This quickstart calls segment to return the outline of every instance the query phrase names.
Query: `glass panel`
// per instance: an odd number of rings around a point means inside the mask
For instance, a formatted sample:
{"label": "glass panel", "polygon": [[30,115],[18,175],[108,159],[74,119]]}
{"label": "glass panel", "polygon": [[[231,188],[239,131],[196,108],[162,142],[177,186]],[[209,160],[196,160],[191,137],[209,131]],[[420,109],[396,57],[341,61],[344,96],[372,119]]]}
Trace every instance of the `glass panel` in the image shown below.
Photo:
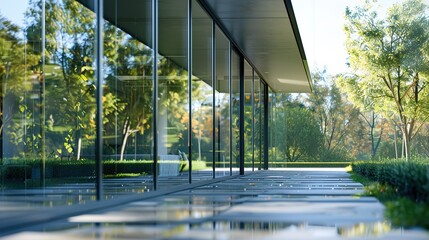
{"label": "glass panel", "polygon": [[232,168],[233,174],[239,174],[240,150],[239,128],[240,104],[240,56],[233,50],[231,58],[231,75],[232,87],[231,91],[232,97],[232,101],[231,105],[232,109],[232,151]]}
{"label": "glass panel", "polygon": [[188,64],[187,66],[188,40],[188,19],[187,15],[188,7],[187,0],[158,0],[159,18],[159,33],[158,80],[159,82],[158,89],[158,171],[159,189],[176,185],[183,184],[188,182],[187,173],[188,175],[189,162],[188,135],[189,117]]}
{"label": "glass panel", "polygon": [[215,124],[216,128],[215,147],[216,176],[228,176],[230,173],[230,138],[231,134],[230,129],[230,98],[229,75],[229,41],[219,28],[216,26],[215,36],[216,40],[216,90],[215,95],[216,101],[216,119]]}
{"label": "glass panel", "polygon": [[253,171],[254,165],[253,166],[254,161],[253,142],[253,83],[253,70],[246,60],[244,63],[244,92],[245,100],[244,98],[245,103],[244,108],[244,162],[246,170]]}
{"label": "glass panel", "polygon": [[261,157],[262,145],[261,130],[263,126],[262,125],[261,117],[262,117],[261,107],[262,103],[261,94],[261,88],[260,86],[261,82],[259,77],[255,72],[254,79],[254,143],[254,160],[255,166],[254,164],[255,169],[260,170],[262,169],[262,159]]}
{"label": "glass panel", "polygon": [[[1,121],[1,185],[2,197],[8,198],[14,188],[13,196],[25,196],[31,192],[22,189],[35,188],[31,193],[31,206],[49,206],[79,204],[95,199],[94,182],[95,99],[95,48],[95,14],[77,1],[69,0],[51,0],[42,5],[42,1],[20,1],[19,5],[1,0],[0,37]],[[93,5],[93,1],[86,1],[89,5]]]}
{"label": "glass panel", "polygon": [[195,181],[213,178],[213,173],[212,169],[213,163],[213,99],[212,76],[212,20],[208,15],[201,7],[196,0],[192,0],[192,70],[193,74],[192,83],[192,140],[191,144],[192,148],[192,180]]}
{"label": "glass panel", "polygon": [[[104,145],[103,154],[104,173],[106,180],[104,192],[108,198],[113,194],[126,193],[141,193],[152,189],[153,159],[153,114],[152,53],[151,0],[104,0],[104,18],[106,19],[104,27],[104,67],[105,81],[103,101],[104,107]],[[124,187],[123,181],[130,183]],[[134,178],[139,181],[128,181]]]}
{"label": "glass panel", "polygon": [[[268,96],[268,112],[269,126],[274,126],[275,122],[274,119],[275,113],[276,113],[274,108],[275,94],[271,88],[269,86],[268,91],[269,95]],[[276,157],[275,154],[275,137],[276,135],[274,131],[276,127],[269,127],[269,153],[268,160],[270,165],[270,162],[274,162]]]}
{"label": "glass panel", "polygon": [[267,134],[265,130],[265,108],[268,106],[265,106],[265,98],[267,97],[265,93],[265,89],[266,85],[265,83],[261,81],[261,143],[262,149],[261,147],[261,152],[262,170],[264,166],[265,156],[265,149],[264,151],[265,144],[269,144],[265,142],[265,135]]}

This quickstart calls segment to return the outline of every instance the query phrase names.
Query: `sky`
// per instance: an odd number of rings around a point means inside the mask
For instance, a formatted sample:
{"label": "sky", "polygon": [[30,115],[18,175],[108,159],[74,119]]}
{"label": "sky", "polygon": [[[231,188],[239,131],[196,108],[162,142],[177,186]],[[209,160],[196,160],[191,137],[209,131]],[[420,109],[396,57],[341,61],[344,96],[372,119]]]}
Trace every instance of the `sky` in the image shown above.
{"label": "sky", "polygon": [[[345,35],[343,32],[344,16],[347,5],[352,8],[363,3],[363,0],[291,0],[294,10],[307,59],[310,71],[326,68],[328,73],[334,75],[338,73],[348,72],[346,64],[347,56],[346,50],[344,45]],[[379,0],[378,3],[380,8],[379,15],[384,15],[389,7],[396,3],[404,2],[401,0]],[[425,0],[426,4],[429,4],[429,0]]]}
{"label": "sky", "polygon": [[21,27],[24,23],[24,13],[28,5],[29,0],[13,0],[15,1],[7,0],[0,0],[0,14],[10,20],[13,20],[14,23],[20,25]]}
{"label": "sky", "polygon": [[[347,72],[348,70],[346,65],[347,55],[344,44],[345,36],[343,32],[344,16],[345,10],[347,6],[353,8],[358,5],[362,4],[365,0],[292,0],[294,10],[305,51],[310,70],[314,70],[326,68],[328,73],[333,75],[339,73]],[[14,23],[23,24],[23,12],[24,12],[29,0],[14,0],[12,5],[11,0],[0,0],[0,13],[4,16],[10,19],[14,19]],[[405,0],[378,0],[380,10],[379,14],[383,15],[390,6],[396,3],[402,2]],[[429,0],[424,1],[429,5]]]}

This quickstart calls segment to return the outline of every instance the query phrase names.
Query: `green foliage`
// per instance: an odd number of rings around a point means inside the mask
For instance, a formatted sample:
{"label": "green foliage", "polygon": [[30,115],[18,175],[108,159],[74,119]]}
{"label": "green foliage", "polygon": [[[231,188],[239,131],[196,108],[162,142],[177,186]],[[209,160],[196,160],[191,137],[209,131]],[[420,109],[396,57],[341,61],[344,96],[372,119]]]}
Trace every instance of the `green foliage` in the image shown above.
{"label": "green foliage", "polygon": [[312,73],[312,78],[314,81],[314,88],[313,93],[308,95],[304,102],[309,108],[320,127],[323,138],[323,143],[319,157],[321,161],[326,160],[328,161],[336,159],[343,160],[351,151],[351,146],[359,146],[360,143],[355,136],[361,128],[361,124],[359,120],[359,111],[343,97],[339,89],[334,83],[334,77],[328,75],[325,70],[319,70]]}
{"label": "green foliage", "polygon": [[0,165],[0,175],[2,179],[11,180],[24,180],[31,177],[31,166],[27,165]]}
{"label": "green foliage", "polygon": [[308,109],[301,107],[288,107],[277,113],[275,118],[276,122],[276,134],[279,136],[276,142],[277,148],[283,152],[285,158],[290,162],[294,162],[303,157],[310,158],[315,158],[319,152],[322,141],[322,137],[319,126],[316,122],[312,114]]}
{"label": "green foliage", "polygon": [[[3,141],[3,131],[6,130],[11,133],[10,139],[13,144],[21,145],[23,141],[22,137],[24,130],[21,124],[17,123],[13,118],[18,114],[21,114],[27,111],[24,101],[23,93],[30,89],[31,85],[25,84],[26,76],[34,75],[31,68],[37,64],[37,56],[32,52],[26,49],[30,47],[25,44],[19,39],[20,31],[18,26],[5,18],[0,13],[0,88],[0,141]],[[0,149],[0,156],[2,153],[3,149]]]}
{"label": "green foliage", "polygon": [[385,214],[388,219],[390,219],[394,226],[399,226],[411,227],[414,226],[421,226],[429,230],[429,203],[418,203],[408,198],[399,198],[394,201],[388,201],[385,203],[386,207]]}
{"label": "green foliage", "polygon": [[428,88],[429,66],[428,50],[429,44],[429,27],[428,6],[421,0],[408,0],[400,4],[395,4],[389,9],[385,18],[380,19],[372,2],[367,0],[365,5],[354,10],[347,9],[345,29],[346,37],[346,46],[349,56],[349,62],[354,74],[340,76],[337,82],[342,90],[356,106],[363,110],[373,110],[377,113],[382,114],[387,118],[394,116],[399,119],[405,145],[405,153],[407,160],[410,156],[410,143],[415,133],[419,131],[418,121],[424,121],[428,118],[427,104],[429,100]]}
{"label": "green foliage", "polygon": [[[196,160],[198,161],[192,161],[192,170],[195,171],[207,169],[207,165],[205,161],[200,161]],[[185,164],[185,166],[182,171],[184,171],[184,172],[189,170],[189,164]],[[181,168],[182,167],[178,168],[181,169]],[[185,163],[180,163],[183,164]]]}
{"label": "green foliage", "polygon": [[393,225],[399,227],[413,227],[420,226],[429,229],[429,203],[426,201],[417,201],[409,197],[398,194],[397,189],[387,184],[383,184],[355,172],[351,174],[353,180],[362,183],[365,187],[365,194],[368,195],[377,197],[386,207],[385,212],[385,217],[390,220]]}
{"label": "green foliage", "polygon": [[128,174],[151,174],[152,172],[153,165],[153,161],[148,160],[120,161],[111,160],[109,161],[104,161],[103,164],[103,174],[106,175]]}
{"label": "green foliage", "polygon": [[323,167],[330,168],[342,168],[346,167],[350,165],[350,162],[270,162],[270,168],[282,168],[286,167],[297,168],[310,168],[315,167],[319,168],[320,167],[325,168]]}
{"label": "green foliage", "polygon": [[415,159],[408,161],[401,159],[395,160],[385,159],[387,160],[373,161],[367,161],[353,162],[352,165],[353,172],[364,176],[373,181],[379,182],[380,184],[387,185],[393,188],[395,192],[401,196],[405,196],[416,201],[424,202],[429,200],[429,161],[426,159]]}
{"label": "green foliage", "polygon": [[[62,178],[85,177],[95,177],[95,164],[93,160],[68,161],[54,160],[50,160],[46,162],[46,171],[50,171],[49,178]],[[125,177],[125,176],[148,175],[152,174],[153,164],[153,160],[128,160],[124,161],[112,160],[105,160],[103,163],[103,174],[108,177],[119,176]],[[32,174],[34,170],[39,171],[39,161],[20,159],[18,160],[13,160],[7,161],[14,164],[0,165],[0,173],[3,179],[14,180],[24,180],[33,178]],[[207,169],[207,164],[203,161],[193,161],[192,166],[194,171]],[[179,164],[185,164],[183,171],[188,171],[189,167],[187,163],[182,162]],[[179,169],[182,169],[182,165],[178,165]],[[168,164],[170,162],[166,161],[164,163]],[[158,164],[163,164],[162,162]]]}

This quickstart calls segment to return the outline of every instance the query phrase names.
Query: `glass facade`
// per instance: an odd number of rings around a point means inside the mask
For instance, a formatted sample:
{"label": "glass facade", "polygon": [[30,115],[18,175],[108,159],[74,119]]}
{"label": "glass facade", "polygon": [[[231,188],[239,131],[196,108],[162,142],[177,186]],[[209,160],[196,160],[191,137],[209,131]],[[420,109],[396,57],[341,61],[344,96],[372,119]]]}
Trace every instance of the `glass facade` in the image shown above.
{"label": "glass facade", "polygon": [[[268,86],[263,82],[261,82],[261,103],[261,131],[260,135],[261,137],[261,147],[262,145],[261,154],[261,159],[263,159],[264,160],[268,158],[268,131],[267,133],[268,127],[268,120],[269,122],[268,113]],[[263,161],[264,165],[262,169],[268,169],[268,164],[267,166],[266,161]]]}
{"label": "glass facade", "polygon": [[255,71],[254,78],[253,104],[253,125],[254,123],[253,132],[253,145],[254,163],[253,170],[259,170],[263,169],[263,164],[262,153],[263,149],[262,140],[262,135],[261,137],[263,126],[262,117],[263,113],[261,107],[263,104],[261,96],[261,80],[258,74]]}
{"label": "glass facade", "polygon": [[192,98],[191,110],[192,116],[192,140],[191,144],[192,148],[192,177],[193,181],[213,178],[213,171],[209,171],[213,165],[214,153],[214,145],[213,130],[214,128],[213,107],[213,21],[209,15],[203,10],[196,0],[192,0],[192,74],[191,84]]}
{"label": "glass facade", "polygon": [[[157,96],[158,105],[157,118],[157,151],[158,155],[157,172],[160,188],[167,187],[172,184],[169,178],[185,172],[185,168],[189,168],[190,151],[189,150],[189,129],[190,125],[189,102],[189,71],[188,53],[189,49],[188,42],[189,35],[188,26],[188,0],[158,0],[158,12],[159,16],[158,23],[158,54],[157,79],[158,83]],[[185,179],[176,183],[187,183]]]}
{"label": "glass facade", "polygon": [[253,93],[254,89],[253,82],[253,69],[246,60],[244,63],[244,163],[246,170],[253,171],[254,157],[254,153],[253,144],[254,140],[253,135],[253,126],[254,128],[253,119]]}
{"label": "glass facade", "polygon": [[[195,0],[104,0],[102,15],[96,10],[96,0],[40,0],[26,1],[17,8],[9,8],[5,0],[0,0],[0,74],[1,84],[0,171],[0,191],[4,197],[18,190],[25,197],[29,188],[40,195],[41,203],[48,206],[80,204],[97,199],[98,193],[103,192],[101,199],[109,199],[117,196],[151,191],[208,179],[239,174],[240,167],[250,171],[264,169],[267,156],[268,86],[228,38],[206,10]],[[97,113],[101,110],[102,122],[97,121]],[[101,166],[104,175],[98,175],[96,170]],[[102,138],[97,137],[97,129],[102,129]],[[96,26],[102,18],[101,28]],[[100,176],[103,183],[96,184]],[[97,95],[98,90],[102,91],[103,95]],[[101,165],[96,162],[101,157]],[[102,35],[96,35],[102,29]]]}
{"label": "glass facade", "polygon": [[231,118],[230,89],[230,71],[229,67],[230,57],[230,45],[228,40],[217,25],[215,28],[215,87],[216,85],[215,94],[215,138],[214,136],[215,144],[215,169],[216,176],[226,176],[230,175],[231,149],[231,139],[230,122]]}
{"label": "glass facade", "polygon": [[[274,108],[275,104],[275,94],[273,90],[269,87],[268,90],[268,105],[267,103],[268,111],[268,125],[272,126],[276,123],[274,119],[275,119],[276,109]],[[275,162],[276,160],[276,153],[275,149],[276,137],[277,133],[273,130],[277,129],[273,127],[269,128],[268,135],[268,149],[269,147],[268,156],[269,162]]]}
{"label": "glass facade", "polygon": [[[153,71],[152,16],[152,4],[150,0],[142,1],[133,0],[123,1],[111,1],[104,1],[104,36],[103,53],[105,82],[104,86],[103,105],[104,110],[103,121],[103,153],[104,175],[109,178],[120,175],[125,176],[132,176],[140,174],[143,165],[147,168],[146,172],[153,172],[153,148],[151,143],[153,139],[153,80]],[[108,195],[123,192],[141,192],[153,189],[153,184],[146,180],[139,186],[134,186],[130,189],[117,187],[113,187],[115,183],[105,184],[104,192]],[[140,166],[135,168],[124,171],[124,167],[131,162]],[[136,16],[144,16],[139,18]]]}
{"label": "glass facade", "polygon": [[[12,3],[1,2],[0,44],[1,118],[1,162],[0,160],[1,180],[0,190],[6,194],[11,189],[26,189],[35,188],[42,189],[54,186],[61,182],[69,192],[56,197],[37,190],[33,197],[46,199],[39,204],[51,206],[80,203],[95,199],[95,187],[93,183],[95,176],[95,114],[96,110],[95,87],[96,80],[95,75],[95,48],[95,24],[96,14],[79,2],[71,0],[66,1],[58,0],[56,1],[20,1],[21,5],[13,10],[5,8]],[[86,190],[82,195],[78,189],[69,187],[77,184]]]}
{"label": "glass facade", "polygon": [[231,160],[232,174],[238,174],[240,165],[240,77],[241,79],[240,71],[241,57],[236,50],[231,51],[231,78],[230,82],[231,90],[231,148],[232,156]]}

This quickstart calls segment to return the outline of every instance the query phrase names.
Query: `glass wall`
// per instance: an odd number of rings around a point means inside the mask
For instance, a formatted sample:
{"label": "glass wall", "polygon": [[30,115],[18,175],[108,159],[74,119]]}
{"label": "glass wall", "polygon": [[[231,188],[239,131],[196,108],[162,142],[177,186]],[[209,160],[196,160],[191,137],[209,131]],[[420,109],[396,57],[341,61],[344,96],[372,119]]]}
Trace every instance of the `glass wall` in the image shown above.
{"label": "glass wall", "polygon": [[[94,183],[94,178],[95,102],[95,14],[77,1],[54,0],[52,1],[22,1],[18,4],[2,1],[1,6],[0,40],[1,118],[1,184],[0,189],[4,191],[3,196],[8,195],[10,189],[44,188],[53,186],[60,182],[66,186],[78,183]],[[94,184],[81,186],[85,191],[68,188],[68,195],[62,194],[60,190],[54,188],[51,195],[46,195],[44,190],[33,191],[37,204],[47,206],[80,203],[95,199]],[[18,194],[26,195],[24,191]]]}
{"label": "glass wall", "polygon": [[186,175],[189,168],[189,114],[190,108],[189,104],[188,57],[188,0],[158,0],[158,44],[159,48],[158,55],[158,110],[157,114],[158,138],[158,164],[159,188],[169,187],[173,184],[183,184],[188,182],[188,178],[182,178],[170,182],[170,178],[179,174]]}
{"label": "glass wall", "polygon": [[254,89],[253,82],[253,69],[246,60],[244,62],[244,162],[246,170],[253,171],[254,167],[254,153],[253,144],[254,140],[253,129],[254,125],[253,124],[253,87]]}
{"label": "glass wall", "polygon": [[[273,126],[275,123],[274,118],[275,120],[275,115],[276,113],[274,108],[275,104],[275,94],[273,90],[269,87],[268,88],[268,112],[269,126]],[[277,128],[271,127],[268,132],[269,136],[269,141],[268,146],[269,150],[269,154],[268,158],[269,162],[273,162],[276,161],[276,154],[275,147],[276,133],[273,131]]]}
{"label": "glass wall", "polygon": [[226,176],[230,175],[231,146],[230,142],[231,138],[230,123],[230,82],[229,63],[230,45],[229,41],[219,28],[216,25],[215,34],[215,43],[216,49],[215,53],[216,65],[216,81],[215,104],[216,115],[215,122],[215,158],[216,176]]}
{"label": "glass wall", "polygon": [[[151,176],[153,168],[153,92],[152,25],[151,0],[142,1],[138,0],[128,0],[124,1],[114,0],[104,0],[104,67],[105,83],[103,100],[104,108],[104,136],[103,140],[104,146],[103,153],[105,178],[115,177],[119,175],[123,177],[133,177],[142,174]],[[123,184],[119,181],[110,180],[104,185],[106,197],[115,193],[143,192],[153,189],[152,179],[148,177],[142,179],[141,184],[125,187],[114,187]],[[125,168],[133,164],[135,168]]]}
{"label": "glass wall", "polygon": [[212,32],[213,22],[210,16],[204,11],[196,0],[192,0],[192,71],[193,75],[191,83],[192,85],[192,139],[191,143],[192,149],[192,181],[196,181],[204,179],[213,178],[213,173],[212,169],[213,165],[213,105],[212,56],[213,30]]}
{"label": "glass wall", "polygon": [[[0,94],[0,174],[0,191],[6,198],[16,190],[25,197],[30,188],[35,190],[32,194],[40,197],[39,204],[49,206],[84,203],[96,199],[97,187],[102,185],[103,199],[134,193],[141,193],[196,181],[240,173],[240,80],[244,79],[243,101],[244,105],[244,150],[245,167],[262,169],[264,138],[264,100],[268,97],[263,90],[265,85],[234,47],[197,0],[157,0],[157,19],[153,13],[153,0],[103,0],[103,36],[97,37],[95,7],[94,0],[44,0],[25,1],[13,8],[4,0],[0,0]],[[96,186],[96,158],[97,129],[102,129],[102,156],[103,182]],[[102,61],[103,76],[101,80],[103,95],[99,97],[102,104],[96,104],[96,64]],[[97,110],[102,110],[102,126],[98,126],[96,118]],[[99,62],[95,54],[98,45],[104,49]],[[192,5],[191,19],[189,15],[189,1]]]}
{"label": "glass wall", "polygon": [[240,56],[236,51],[232,51],[231,58],[231,118],[232,122],[231,123],[231,137],[232,143],[231,141],[232,160],[231,164],[233,174],[239,174],[240,152],[240,138],[239,134],[240,120]]}
{"label": "glass wall", "polygon": [[266,98],[268,98],[266,90],[266,84],[261,80],[261,105],[261,136],[261,147],[262,145],[261,152],[262,168],[263,170],[265,166],[264,163],[265,159],[269,156],[266,156],[265,148],[265,144],[267,144],[266,135],[268,134],[266,131],[265,125],[266,117]]}
{"label": "glass wall", "polygon": [[253,139],[254,149],[253,147],[254,153],[254,169],[261,170],[263,167],[262,161],[262,156],[261,154],[263,149],[262,146],[262,140],[261,133],[263,128],[262,115],[261,107],[263,103],[262,104],[261,91],[261,81],[259,75],[255,73],[254,76],[254,90],[253,94],[254,100],[254,112],[253,119],[254,127],[253,132],[254,136]]}

